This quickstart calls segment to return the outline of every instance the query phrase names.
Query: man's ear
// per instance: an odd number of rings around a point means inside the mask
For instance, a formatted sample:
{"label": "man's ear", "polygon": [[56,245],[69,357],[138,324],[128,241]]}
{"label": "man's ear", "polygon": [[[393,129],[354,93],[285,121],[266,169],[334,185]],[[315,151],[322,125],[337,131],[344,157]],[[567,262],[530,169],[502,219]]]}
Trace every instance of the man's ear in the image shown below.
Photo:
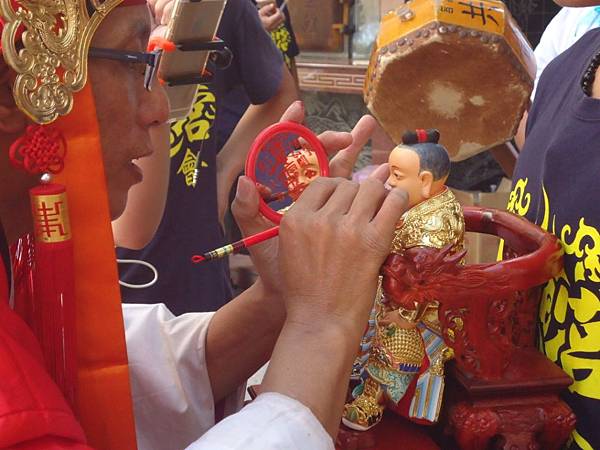
{"label": "man's ear", "polygon": [[0,132],[6,134],[21,134],[27,126],[28,120],[24,113],[16,106],[12,92],[12,85],[14,81],[14,74],[0,56]]}
{"label": "man's ear", "polygon": [[432,172],[428,171],[422,171],[419,175],[421,182],[421,192],[423,197],[427,199],[431,197],[432,190],[434,178]]}

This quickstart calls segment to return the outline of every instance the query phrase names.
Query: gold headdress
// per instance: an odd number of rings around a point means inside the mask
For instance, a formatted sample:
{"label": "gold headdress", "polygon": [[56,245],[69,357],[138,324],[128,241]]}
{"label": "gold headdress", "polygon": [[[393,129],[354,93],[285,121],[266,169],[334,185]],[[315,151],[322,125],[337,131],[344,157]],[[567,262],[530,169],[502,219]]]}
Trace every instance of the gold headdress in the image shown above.
{"label": "gold headdress", "polygon": [[46,124],[53,121],[60,115],[65,115],[72,111],[73,103],[73,95],[84,87],[87,79],[87,56],[90,44],[94,34],[101,22],[112,9],[120,4],[122,0],[91,1],[81,0],[21,0],[17,8],[12,0],[0,0],[0,13],[4,18],[5,24],[2,36],[2,49],[5,60],[18,74],[13,88],[14,96],[17,106],[38,124]]}

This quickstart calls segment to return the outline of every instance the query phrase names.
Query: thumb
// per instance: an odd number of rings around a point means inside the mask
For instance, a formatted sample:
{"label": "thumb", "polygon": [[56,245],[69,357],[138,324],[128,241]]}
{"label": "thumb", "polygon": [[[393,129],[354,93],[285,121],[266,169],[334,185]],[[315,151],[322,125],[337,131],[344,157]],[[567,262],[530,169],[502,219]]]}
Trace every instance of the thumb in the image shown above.
{"label": "thumb", "polygon": [[235,199],[232,204],[232,212],[243,236],[249,236],[265,230],[272,227],[274,225],[262,216],[259,211],[259,195],[258,190],[254,182],[246,176],[239,176]]}

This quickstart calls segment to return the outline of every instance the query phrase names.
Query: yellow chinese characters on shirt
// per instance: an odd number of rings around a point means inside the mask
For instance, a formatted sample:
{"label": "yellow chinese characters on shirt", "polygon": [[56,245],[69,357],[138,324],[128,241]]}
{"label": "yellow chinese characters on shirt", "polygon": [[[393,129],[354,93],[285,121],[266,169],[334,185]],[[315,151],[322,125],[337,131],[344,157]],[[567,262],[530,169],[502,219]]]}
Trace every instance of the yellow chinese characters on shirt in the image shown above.
{"label": "yellow chinese characters on shirt", "polygon": [[176,122],[171,126],[170,139],[171,148],[170,153],[171,158],[181,158],[181,162],[177,171],[177,175],[182,176],[187,187],[195,187],[194,173],[197,166],[199,169],[208,167],[208,164],[201,159],[198,163],[198,157],[203,158],[199,154],[201,150],[201,145],[197,145],[198,142],[210,139],[213,125],[216,115],[216,100],[215,96],[206,85],[199,85],[192,111],[185,119]]}
{"label": "yellow chinese characters on shirt", "polygon": [[[600,231],[589,225],[585,217],[580,217],[576,223],[564,224],[561,229],[557,229],[557,216],[551,209],[551,203],[544,187],[542,189],[544,207],[541,227],[559,237],[565,253],[565,258],[575,262],[574,266],[570,264],[559,276],[549,281],[543,290],[539,312],[541,331],[540,348],[553,361],[559,364],[574,380],[570,390],[584,397],[595,400],[600,400]],[[528,178],[517,180],[509,199],[508,210],[524,217],[531,207],[531,194],[527,191]],[[575,432],[574,439],[581,448],[592,449],[582,436]]]}
{"label": "yellow chinese characters on shirt", "polygon": [[272,39],[277,48],[279,49],[282,54],[284,61],[288,68],[291,68],[291,60],[288,54],[289,48],[292,42],[292,38],[291,34],[284,24],[283,24],[275,30],[270,33]]}

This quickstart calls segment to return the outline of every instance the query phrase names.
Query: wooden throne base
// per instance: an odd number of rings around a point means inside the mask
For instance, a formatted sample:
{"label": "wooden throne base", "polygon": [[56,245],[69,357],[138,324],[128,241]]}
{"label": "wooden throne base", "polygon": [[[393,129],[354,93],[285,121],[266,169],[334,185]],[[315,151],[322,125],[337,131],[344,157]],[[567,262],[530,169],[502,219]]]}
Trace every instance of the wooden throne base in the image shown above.
{"label": "wooden throne base", "polygon": [[379,425],[365,432],[356,432],[341,425],[336,444],[336,450],[394,450],[399,448],[424,450],[443,449],[482,450],[486,449],[519,450],[559,450],[564,444],[575,427],[575,416],[571,410],[559,397],[559,393],[570,385],[572,381],[563,371],[535,349],[518,349],[511,358],[511,363],[501,380],[487,381],[467,377],[453,364],[448,364],[446,377],[447,387],[442,411],[444,415],[440,420],[442,427],[429,427],[417,425],[388,411]]}
{"label": "wooden throne base", "polygon": [[440,448],[429,435],[429,427],[417,425],[387,410],[382,420],[378,425],[367,431],[363,432],[353,431],[341,424],[336,443],[336,450],[396,450],[400,448],[409,450],[439,450]]}
{"label": "wooden throne base", "polygon": [[447,415],[445,419],[446,433],[453,436],[453,441],[463,450],[497,449],[510,450],[531,450],[536,449],[553,450],[562,448],[575,426],[575,415],[571,410],[559,397],[559,393],[570,385],[572,381],[563,371],[535,349],[515,350],[511,358],[511,363],[501,380],[488,381],[469,379],[452,364],[448,366],[448,394],[444,408]]}

